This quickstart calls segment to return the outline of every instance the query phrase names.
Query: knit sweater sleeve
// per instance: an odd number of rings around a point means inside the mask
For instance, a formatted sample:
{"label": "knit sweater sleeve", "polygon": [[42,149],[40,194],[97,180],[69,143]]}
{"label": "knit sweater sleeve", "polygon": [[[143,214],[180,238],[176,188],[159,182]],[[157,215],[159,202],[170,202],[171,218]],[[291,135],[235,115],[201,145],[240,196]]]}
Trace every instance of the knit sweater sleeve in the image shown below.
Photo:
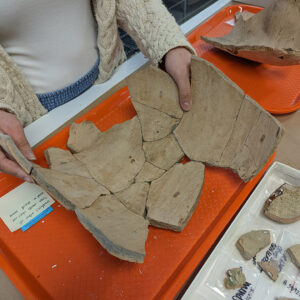
{"label": "knit sweater sleeve", "polygon": [[17,66],[4,50],[0,44],[0,109],[15,114],[24,127],[33,121],[37,119],[47,112],[42,106],[38,100],[32,88],[28,83],[26,79],[20,71]]}
{"label": "knit sweater sleeve", "polygon": [[16,115],[23,125],[27,125],[26,124],[31,122],[32,120],[31,116],[30,116],[26,110],[23,102],[17,95],[11,80],[6,72],[0,67],[0,109],[11,113]]}
{"label": "knit sweater sleeve", "polygon": [[116,0],[116,10],[118,25],[128,33],[133,38],[144,55],[150,59],[154,65],[158,65],[166,53],[170,50],[177,47],[184,47],[189,50],[194,55],[195,51],[183,34],[180,29],[174,18],[162,3],[161,0]]}

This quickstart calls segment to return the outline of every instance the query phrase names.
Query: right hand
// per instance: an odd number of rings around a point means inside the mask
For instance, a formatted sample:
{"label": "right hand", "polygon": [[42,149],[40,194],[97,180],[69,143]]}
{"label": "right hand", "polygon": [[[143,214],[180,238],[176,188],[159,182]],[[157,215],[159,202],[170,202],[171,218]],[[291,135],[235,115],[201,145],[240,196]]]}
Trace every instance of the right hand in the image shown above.
{"label": "right hand", "polygon": [[[0,131],[4,134],[8,135],[11,137],[15,144],[26,158],[30,160],[35,160],[36,158],[25,136],[23,127],[20,122],[15,115],[4,111],[0,110]],[[4,150],[0,148],[0,171],[4,172],[17,177],[27,182],[34,183],[33,179],[15,162],[12,158],[8,157]]]}
{"label": "right hand", "polygon": [[178,47],[170,50],[165,56],[165,69],[167,73],[172,76],[176,83],[178,88],[179,94],[179,100],[181,108],[185,111],[190,111],[192,102],[191,95],[190,70],[191,58],[191,53],[186,48],[182,47]]}

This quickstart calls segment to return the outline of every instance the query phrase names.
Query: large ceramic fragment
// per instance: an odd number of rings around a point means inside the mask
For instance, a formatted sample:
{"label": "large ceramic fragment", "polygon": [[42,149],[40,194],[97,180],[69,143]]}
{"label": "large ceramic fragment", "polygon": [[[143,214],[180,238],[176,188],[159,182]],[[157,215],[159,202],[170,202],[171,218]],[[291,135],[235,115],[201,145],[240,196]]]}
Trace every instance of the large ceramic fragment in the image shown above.
{"label": "large ceramic fragment", "polygon": [[178,144],[173,134],[170,135],[162,139],[156,141],[150,142],[144,142],[143,147],[145,154],[146,161],[161,169],[167,170],[173,166],[177,162],[181,160],[185,156]]}
{"label": "large ceramic fragment", "polygon": [[231,162],[229,167],[241,177],[244,181],[248,181],[257,175],[261,169],[265,166],[268,161],[269,157],[273,154],[279,143],[283,132],[280,123],[271,115],[260,107],[259,106],[260,112],[258,118],[254,120],[250,127],[246,128],[246,123],[242,122],[248,119],[245,117],[246,109],[242,108],[251,106],[249,109],[249,114],[256,109],[252,107],[257,105],[254,101],[247,96],[245,96],[244,101],[249,103],[243,105],[240,112],[240,116],[237,117],[237,121],[228,145],[224,151],[224,155],[222,158],[221,167],[224,163],[226,167],[230,164],[224,160],[226,152],[231,151],[234,144],[240,144],[238,139],[242,133],[245,134],[248,128],[249,131],[239,152],[237,152],[237,148],[233,152],[237,155]]}
{"label": "large ceramic fragment", "polygon": [[[234,169],[242,178],[248,177],[252,178],[253,174],[257,172],[256,164],[254,159],[258,159],[260,157],[267,158],[259,153],[258,152],[258,156],[255,158],[251,155],[246,144],[247,140],[249,136],[249,131],[253,127],[254,134],[257,127],[254,123],[258,120],[261,113],[261,108],[247,96],[243,96],[248,99],[242,99],[241,105],[235,120],[233,120],[233,128],[228,137],[227,135],[228,140],[226,145],[220,155],[218,159],[221,166]],[[258,150],[264,150],[259,143],[256,148]],[[256,145],[252,145],[253,150]]]}
{"label": "large ceramic fragment", "polygon": [[32,171],[32,176],[39,185],[40,185],[66,208],[74,210],[75,207],[82,208],[89,207],[100,195],[104,195],[108,193],[107,189],[106,189],[99,184],[93,179],[80,176],[76,175],[73,175],[54,170],[42,168],[36,165],[35,165]]}
{"label": "large ceramic fragment", "polygon": [[298,245],[295,245],[287,249],[287,251],[289,255],[290,256],[292,261],[296,267],[300,269],[300,244],[296,244]]}
{"label": "large ceramic fragment", "polygon": [[245,275],[243,273],[241,268],[234,268],[226,271],[226,276],[224,280],[224,284],[226,289],[236,289],[241,288],[246,281]]}
{"label": "large ceramic fragment", "polygon": [[144,141],[153,141],[164,138],[171,133],[178,124],[180,120],[170,116],[158,110],[139,103],[135,101],[132,101],[140,121]]}
{"label": "large ceramic fragment", "polygon": [[278,188],[269,198],[265,203],[264,208],[264,214],[269,218],[277,222],[282,223],[286,223],[286,224],[295,222],[300,220],[300,187],[296,187],[288,184],[284,184],[284,185]]}
{"label": "large ceramic fragment", "polygon": [[136,102],[146,105],[166,114],[172,117],[178,118],[182,118],[183,112],[180,107],[179,102],[178,89],[175,83],[169,75],[165,72],[157,68],[149,66],[137,72],[128,77],[127,82],[130,93],[131,99]]}
{"label": "large ceramic fragment", "polygon": [[279,123],[270,114],[265,111],[254,101],[250,97],[246,96],[240,88],[215,67],[208,62],[200,58],[193,57],[191,65],[192,73],[192,95],[193,105],[190,111],[184,115],[178,126],[174,131],[177,140],[185,154],[192,160],[204,162],[214,166],[230,168],[240,176],[244,181],[248,181],[258,174],[273,153],[279,142],[282,134],[282,129]]}
{"label": "large ceramic fragment", "polygon": [[44,152],[45,157],[50,168],[51,166],[56,168],[56,166],[68,163],[73,162],[75,159],[71,152],[70,151],[55,147],[48,147]]}
{"label": "large ceramic fragment", "polygon": [[111,254],[121,259],[133,262],[143,263],[145,253],[145,244],[148,233],[148,222],[143,217],[136,214],[127,209],[116,197],[112,195],[103,196],[96,200],[90,208],[80,209],[76,209],[76,213],[80,221],[87,230],[90,231],[100,244]]}
{"label": "large ceramic fragment", "polygon": [[145,162],[143,167],[136,177],[135,180],[137,182],[150,182],[158,178],[165,173],[165,170],[159,168],[150,163],[146,162]]}
{"label": "large ceramic fragment", "polygon": [[67,147],[74,153],[80,152],[89,148],[96,142],[101,135],[101,131],[91,122],[89,121],[84,121],[80,123],[72,123],[70,127],[69,133],[69,137],[67,143]]}
{"label": "large ceramic fragment", "polygon": [[157,180],[155,180],[151,183],[146,206],[148,212],[147,217],[150,222],[150,224],[154,226],[177,231],[182,231],[192,215],[198,203],[204,179],[204,166],[202,163],[194,162],[189,162],[185,164],[177,164],[175,165]]}
{"label": "large ceramic fragment", "polygon": [[149,188],[149,183],[143,182],[138,182],[140,183],[136,183],[132,184],[129,188],[114,194],[127,208],[133,212],[142,216],[144,216],[144,215]]}
{"label": "large ceramic fragment", "polygon": [[142,146],[142,136],[139,122],[136,116],[133,118],[123,123],[114,126],[102,134],[95,144],[94,144],[88,149],[79,153],[75,154],[75,157],[81,161],[87,168],[95,180],[102,184],[112,192],[117,192],[123,190],[133,183],[134,179],[142,167],[145,161],[144,152]]}
{"label": "large ceramic fragment", "polygon": [[65,173],[86,177],[91,178],[91,176],[88,171],[86,167],[78,160],[72,155],[72,153],[67,150],[59,149],[61,148],[52,147],[45,150],[44,153],[45,156],[50,169],[63,172]]}
{"label": "large ceramic fragment", "polygon": [[242,235],[239,239],[236,244],[236,246],[242,256],[247,260],[249,260],[255,256],[258,252],[269,245],[271,241],[270,240],[270,232],[267,230],[258,230],[256,231],[251,231],[247,233]]}
{"label": "large ceramic fragment", "polygon": [[278,261],[260,261],[262,262],[258,262],[259,267],[263,270],[268,277],[274,281],[276,281],[280,272],[279,268]]}
{"label": "large ceramic fragment", "polygon": [[226,51],[234,55],[258,62],[282,66],[300,64],[300,1],[296,0],[275,0],[271,5],[249,18],[239,18],[231,32],[227,35],[218,38],[202,37],[202,39],[216,47]]}

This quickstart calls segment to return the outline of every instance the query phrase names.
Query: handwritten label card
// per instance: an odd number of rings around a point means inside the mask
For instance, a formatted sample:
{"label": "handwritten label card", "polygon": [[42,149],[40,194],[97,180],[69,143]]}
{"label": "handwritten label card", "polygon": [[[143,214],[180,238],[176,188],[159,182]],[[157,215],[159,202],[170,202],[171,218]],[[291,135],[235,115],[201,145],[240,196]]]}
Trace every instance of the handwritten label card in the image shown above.
{"label": "handwritten label card", "polygon": [[25,182],[16,188],[0,198],[0,216],[8,228],[13,232],[24,226],[51,206],[55,201],[43,190],[36,184],[32,184]]}

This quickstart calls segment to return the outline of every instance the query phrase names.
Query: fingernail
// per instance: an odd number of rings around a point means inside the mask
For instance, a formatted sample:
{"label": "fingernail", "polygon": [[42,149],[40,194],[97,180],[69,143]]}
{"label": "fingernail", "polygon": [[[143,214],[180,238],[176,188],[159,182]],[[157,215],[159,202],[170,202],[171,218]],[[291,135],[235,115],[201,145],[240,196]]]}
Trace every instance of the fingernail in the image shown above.
{"label": "fingernail", "polygon": [[26,157],[31,160],[36,160],[36,157],[32,151],[28,150],[27,152],[26,150]]}
{"label": "fingernail", "polygon": [[29,176],[27,176],[23,179],[27,182],[30,183],[34,183],[34,180]]}
{"label": "fingernail", "polygon": [[183,103],[184,109],[189,110],[190,108],[190,103],[189,102],[185,102]]}

